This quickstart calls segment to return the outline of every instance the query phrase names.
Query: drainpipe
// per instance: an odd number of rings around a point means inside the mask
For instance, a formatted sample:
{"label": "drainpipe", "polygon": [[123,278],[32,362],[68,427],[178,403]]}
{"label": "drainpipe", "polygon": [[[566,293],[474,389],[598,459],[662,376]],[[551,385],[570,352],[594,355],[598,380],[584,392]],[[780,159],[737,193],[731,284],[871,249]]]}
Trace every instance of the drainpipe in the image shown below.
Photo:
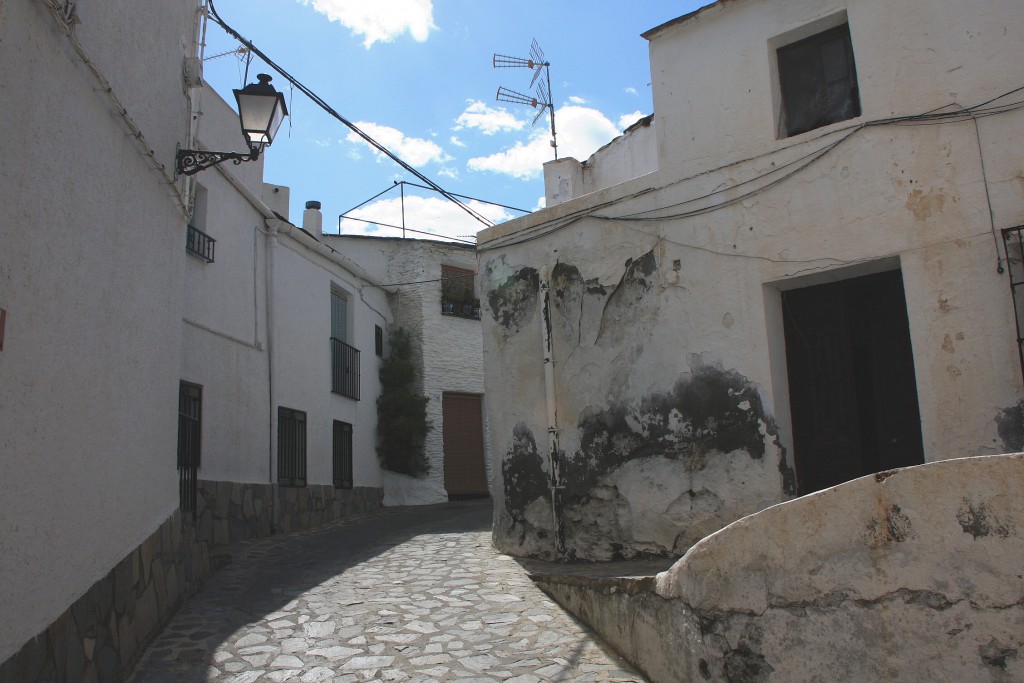
{"label": "drainpipe", "polygon": [[544,368],[545,396],[549,442],[549,454],[548,461],[553,525],[555,537],[555,548],[557,559],[565,560],[565,542],[562,524],[561,477],[560,469],[561,453],[559,442],[555,390],[553,351],[551,336],[549,268],[545,266],[541,269],[539,286],[541,310],[542,354]]}
{"label": "drainpipe", "polygon": [[265,220],[267,228],[266,236],[265,282],[266,328],[266,353],[268,369],[268,480],[271,485],[271,533],[275,533],[279,530],[278,509],[278,485],[275,475],[275,466],[276,450],[275,446],[276,422],[275,408],[276,404],[275,379],[276,363],[274,357],[275,351],[274,336],[275,328],[273,314],[274,276],[274,258],[278,237],[279,219]]}

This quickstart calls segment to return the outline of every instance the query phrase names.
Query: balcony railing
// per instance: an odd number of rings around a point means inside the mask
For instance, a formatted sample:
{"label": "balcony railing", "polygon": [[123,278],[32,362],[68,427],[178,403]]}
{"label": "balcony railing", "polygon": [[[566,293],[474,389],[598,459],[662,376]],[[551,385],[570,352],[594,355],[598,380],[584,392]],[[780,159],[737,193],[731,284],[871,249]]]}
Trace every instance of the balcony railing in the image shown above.
{"label": "balcony railing", "polygon": [[189,225],[187,229],[186,251],[203,259],[208,263],[214,262],[215,244],[216,240],[194,227]]}
{"label": "balcony railing", "polygon": [[360,373],[359,350],[338,339],[331,337],[332,379],[332,392],[358,400],[360,396]]}

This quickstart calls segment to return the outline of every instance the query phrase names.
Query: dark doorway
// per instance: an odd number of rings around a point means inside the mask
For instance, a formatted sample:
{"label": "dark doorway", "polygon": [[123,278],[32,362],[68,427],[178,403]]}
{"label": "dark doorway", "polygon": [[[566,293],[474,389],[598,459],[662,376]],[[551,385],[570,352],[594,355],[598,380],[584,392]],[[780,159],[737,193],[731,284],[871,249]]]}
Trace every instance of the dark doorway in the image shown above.
{"label": "dark doorway", "polygon": [[444,464],[444,484],[450,500],[484,497],[489,495],[484,459],[484,446],[482,412],[482,399],[481,395],[443,392],[442,397],[442,429]]}
{"label": "dark doorway", "polygon": [[923,463],[923,451],[915,376],[901,271],[891,271],[782,293],[789,384],[794,436],[794,454],[800,495],[883,470]]}

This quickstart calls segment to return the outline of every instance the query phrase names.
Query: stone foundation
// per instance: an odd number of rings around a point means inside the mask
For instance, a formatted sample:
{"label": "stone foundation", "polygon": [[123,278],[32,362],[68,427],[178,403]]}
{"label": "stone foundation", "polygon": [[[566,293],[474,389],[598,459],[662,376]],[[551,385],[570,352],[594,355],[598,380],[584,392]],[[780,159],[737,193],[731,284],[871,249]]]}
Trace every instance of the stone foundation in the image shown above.
{"label": "stone foundation", "polygon": [[198,543],[194,527],[182,523],[181,513],[177,510],[153,534],[118,563],[106,576],[96,583],[43,632],[29,641],[14,655],[0,666],[0,683],[28,683],[47,681],[72,681],[105,682],[122,680],[132,669],[145,647],[160,631],[187,596],[191,595],[210,572],[209,554],[205,545]]}
{"label": "stone foundation", "polygon": [[352,489],[339,489],[329,485],[309,485],[305,487],[278,487],[278,531],[283,532],[291,532],[309,528],[354,514],[373,511],[381,507],[383,496],[383,489],[358,486]]}
{"label": "stone foundation", "polygon": [[[186,598],[197,590],[203,579],[218,568],[216,549],[242,540],[269,536],[273,531],[273,485],[210,481],[199,481],[196,516],[176,511],[148,538],[133,550],[57,619],[0,666],[0,683],[40,683],[53,681],[114,682],[125,680],[148,644],[168,622]],[[336,489],[332,486],[314,485],[302,488],[278,487],[278,532],[298,531],[355,514],[380,509],[383,496],[382,488]]]}

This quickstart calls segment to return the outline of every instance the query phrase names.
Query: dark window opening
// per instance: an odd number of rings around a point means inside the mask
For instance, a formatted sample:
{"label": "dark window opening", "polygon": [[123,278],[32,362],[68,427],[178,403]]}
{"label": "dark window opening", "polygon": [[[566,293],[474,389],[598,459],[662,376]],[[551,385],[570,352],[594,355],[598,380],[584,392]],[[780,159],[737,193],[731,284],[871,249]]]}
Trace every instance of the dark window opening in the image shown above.
{"label": "dark window opening", "polygon": [[301,487],[306,485],[306,413],[279,406],[278,415],[278,481],[279,485]]}
{"label": "dark window opening", "polygon": [[383,329],[379,326],[375,326],[375,352],[378,357],[383,357],[384,341]]}
{"label": "dark window opening", "polygon": [[353,488],[353,471],[352,424],[334,420],[333,425],[333,482],[335,488],[349,489]]}
{"label": "dark window opening", "polygon": [[902,278],[900,270],[789,291],[782,294],[795,460],[800,495],[827,488],[858,477],[893,468],[920,464],[924,461],[917,390]]}
{"label": "dark window opening", "polygon": [[848,23],[777,49],[779,81],[782,99],[782,126],[788,137],[859,116],[861,111],[855,64]]}
{"label": "dark window opening", "polygon": [[475,297],[474,271],[455,267],[442,265],[441,296],[442,314],[479,320],[481,316],[480,300]]}
{"label": "dark window opening", "polygon": [[197,491],[198,471],[201,460],[201,434],[202,388],[198,385],[185,382],[179,384],[179,414],[177,460],[177,466],[179,474],[179,507],[183,513],[191,513],[194,520],[197,504]]}

